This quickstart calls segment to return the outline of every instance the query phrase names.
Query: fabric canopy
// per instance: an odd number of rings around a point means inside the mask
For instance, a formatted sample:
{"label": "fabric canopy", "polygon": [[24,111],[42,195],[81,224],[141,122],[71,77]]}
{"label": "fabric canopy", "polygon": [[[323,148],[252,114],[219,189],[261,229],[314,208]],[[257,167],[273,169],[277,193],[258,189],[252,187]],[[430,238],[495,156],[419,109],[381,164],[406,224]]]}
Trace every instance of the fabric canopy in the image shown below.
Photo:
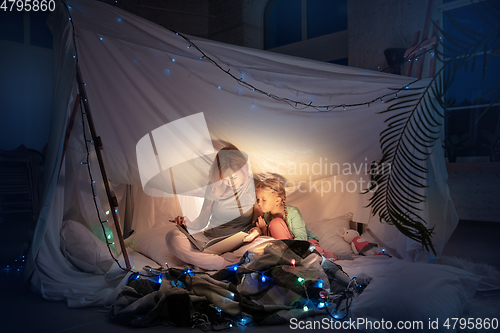
{"label": "fabric canopy", "polygon": [[[288,182],[288,203],[299,207],[306,221],[317,221],[353,212],[355,221],[366,222],[374,237],[397,256],[410,261],[427,260],[427,254],[420,244],[400,234],[395,227],[380,222],[377,217],[371,217],[367,204],[371,194],[361,194],[370,180],[370,162],[380,160],[382,154],[379,137],[390,114],[378,114],[393,103],[377,99],[415,81],[411,78],[314,61],[190,37],[191,43],[180,35],[100,1],[70,0],[68,10],[60,1],[49,20],[54,36],[55,84],[50,138],[44,180],[44,200],[27,266],[33,289],[54,300],[68,299],[71,306],[101,304],[113,291],[113,285],[103,277],[77,271],[59,251],[62,221],[68,219],[79,221],[99,235],[100,223],[93,199],[92,185],[100,199],[101,221],[108,207],[94,156],[90,151],[90,166],[95,184],[91,185],[86,162],[87,155],[81,117],[78,112],[61,168],[64,140],[77,94],[76,65],[80,67],[97,133],[102,138],[105,167],[120,202],[120,216],[126,230],[145,230],[178,215],[196,216],[201,201],[192,197],[154,197],[144,194],[137,158],[137,143],[156,129],[186,117],[202,114],[215,151],[230,142],[247,154],[254,175],[273,173],[282,175]],[[429,171],[426,193],[428,200],[420,205],[423,217],[435,231],[433,241],[438,256],[458,222],[447,186],[447,174],[442,150],[438,141],[426,165]],[[321,111],[295,102],[307,104],[340,106]],[[203,147],[191,146],[192,153],[198,157],[207,154]],[[428,85],[428,80],[419,80],[412,87]],[[228,73],[258,89],[250,89]],[[214,59],[220,68],[207,58]]]}

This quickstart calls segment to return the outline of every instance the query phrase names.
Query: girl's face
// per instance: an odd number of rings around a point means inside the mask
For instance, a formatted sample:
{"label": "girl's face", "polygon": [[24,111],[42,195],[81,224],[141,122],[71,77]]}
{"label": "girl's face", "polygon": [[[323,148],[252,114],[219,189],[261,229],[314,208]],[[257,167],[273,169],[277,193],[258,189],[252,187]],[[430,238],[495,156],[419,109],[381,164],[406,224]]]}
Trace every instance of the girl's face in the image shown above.
{"label": "girl's face", "polygon": [[256,191],[257,203],[259,205],[263,212],[270,212],[277,207],[281,200],[276,193],[277,192],[274,192],[269,189],[257,189]]}

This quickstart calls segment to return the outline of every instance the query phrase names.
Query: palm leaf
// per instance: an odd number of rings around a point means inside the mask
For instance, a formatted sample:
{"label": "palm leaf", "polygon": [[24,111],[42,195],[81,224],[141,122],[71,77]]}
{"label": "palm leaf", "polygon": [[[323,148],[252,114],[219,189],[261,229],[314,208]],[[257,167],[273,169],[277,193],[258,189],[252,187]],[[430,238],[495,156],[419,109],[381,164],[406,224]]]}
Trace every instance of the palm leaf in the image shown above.
{"label": "palm leaf", "polygon": [[[487,64],[500,50],[498,43],[500,34],[500,26],[494,25],[493,31],[485,35],[462,26],[451,17],[450,21],[466,38],[459,38],[448,34],[438,27],[439,32],[446,39],[446,44],[439,43],[443,49],[435,51],[436,56],[443,62],[443,66],[430,81],[428,85],[421,87],[412,87],[402,90],[397,88],[397,97],[387,101],[388,108],[378,113],[390,116],[385,119],[386,128],[380,133],[380,145],[383,155],[378,165],[390,165],[390,171],[377,169],[372,176],[372,183],[365,193],[373,192],[368,205],[372,210],[372,215],[378,215],[382,221],[396,226],[399,231],[408,237],[421,243],[425,249],[435,252],[432,242],[433,228],[429,228],[426,221],[420,216],[421,204],[426,201],[427,160],[440,136],[446,108],[445,93],[453,82],[458,71],[463,69],[472,71],[477,70],[476,58],[483,54],[483,65],[481,69],[484,77],[487,72]],[[492,103],[500,99],[500,90],[496,88],[484,95],[493,95]],[[494,7],[487,10],[500,12],[500,8]],[[493,17],[500,17],[497,13],[493,13]]]}

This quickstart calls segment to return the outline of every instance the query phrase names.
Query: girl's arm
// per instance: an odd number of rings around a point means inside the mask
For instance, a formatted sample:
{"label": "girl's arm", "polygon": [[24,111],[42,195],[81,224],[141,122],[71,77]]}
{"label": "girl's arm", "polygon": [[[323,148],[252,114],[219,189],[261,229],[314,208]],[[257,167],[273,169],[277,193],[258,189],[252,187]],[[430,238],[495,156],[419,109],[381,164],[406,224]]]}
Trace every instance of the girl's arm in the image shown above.
{"label": "girl's arm", "polygon": [[253,213],[252,222],[254,223],[258,222],[258,216],[263,217],[264,214],[263,214],[262,210],[258,204],[256,202],[253,207]]}
{"label": "girl's arm", "polygon": [[262,210],[258,204],[254,204],[254,209],[253,213],[252,224],[253,224],[260,229],[260,235],[266,235],[268,234],[267,229],[267,225],[263,218],[264,214]]}
{"label": "girl's arm", "polygon": [[265,222],[262,217],[263,213],[259,205],[255,204],[254,205],[253,210],[252,225],[256,225],[250,229],[248,233],[250,234],[244,238],[245,243],[246,242],[250,242],[254,240],[256,238],[261,235],[266,235],[267,233],[267,226]]}

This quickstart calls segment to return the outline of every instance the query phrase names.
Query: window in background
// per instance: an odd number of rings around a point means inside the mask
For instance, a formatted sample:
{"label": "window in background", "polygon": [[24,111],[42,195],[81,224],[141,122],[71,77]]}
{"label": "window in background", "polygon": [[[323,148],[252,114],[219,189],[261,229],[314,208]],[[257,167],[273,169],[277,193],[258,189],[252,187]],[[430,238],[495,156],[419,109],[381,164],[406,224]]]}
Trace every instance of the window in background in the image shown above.
{"label": "window in background", "polygon": [[[454,81],[446,93],[446,100],[449,106],[445,124],[445,141],[447,153],[450,160],[454,160],[458,156],[491,156],[491,159],[495,159],[495,155],[500,154],[500,101],[496,101],[493,107],[486,111],[487,107],[499,93],[487,95],[486,94],[495,89],[500,89],[500,54],[493,56],[487,66],[487,74],[483,77],[484,53],[490,54],[494,46],[491,42],[486,50],[481,50],[474,60],[474,71],[470,72],[472,61],[467,68],[463,67],[456,72]],[[492,10],[490,11],[481,4],[472,5],[462,1],[455,1],[456,5],[445,11],[443,26],[445,32],[464,40],[472,40],[467,37],[467,32],[456,27],[451,21],[454,20],[467,29],[478,32],[484,35],[489,33],[495,29],[492,25],[487,24],[485,20],[499,23],[490,13],[495,9],[487,1],[482,3]],[[500,13],[500,0],[495,0],[491,2],[498,7],[495,13]],[[451,74],[451,69],[447,67],[445,75]],[[448,42],[448,46],[458,50],[456,46]],[[453,1],[445,0],[444,2],[453,5]]]}
{"label": "window in background", "polygon": [[264,48],[269,49],[340,31],[347,30],[347,0],[273,0],[267,4],[264,15]]}
{"label": "window in background", "polygon": [[275,0],[268,3],[265,13],[265,49],[273,48],[302,40],[301,12],[302,0]]}
{"label": "window in background", "polygon": [[34,46],[45,48],[52,49],[52,34],[46,23],[49,12],[36,11],[36,12],[0,11],[0,40],[4,40]]}
{"label": "window in background", "polygon": [[0,9],[0,39],[19,43],[23,43],[24,38],[23,27],[24,26],[23,19],[24,13],[15,11],[10,12],[5,12]]}
{"label": "window in background", "polygon": [[344,30],[347,30],[347,0],[307,0],[307,39],[312,38]]}

